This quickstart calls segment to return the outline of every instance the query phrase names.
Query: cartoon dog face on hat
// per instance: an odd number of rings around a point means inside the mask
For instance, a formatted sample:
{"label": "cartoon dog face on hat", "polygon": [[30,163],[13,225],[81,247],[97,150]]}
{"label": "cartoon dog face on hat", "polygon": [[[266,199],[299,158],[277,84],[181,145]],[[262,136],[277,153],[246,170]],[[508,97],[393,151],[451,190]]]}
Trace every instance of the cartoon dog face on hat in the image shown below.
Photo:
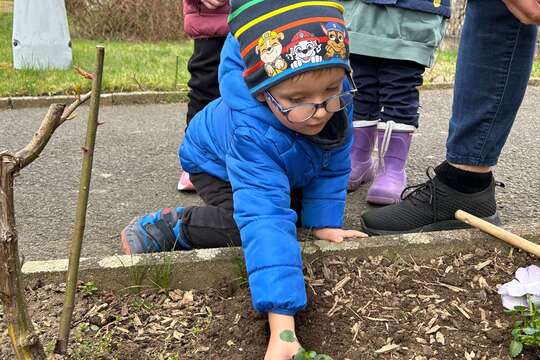
{"label": "cartoon dog face on hat", "polygon": [[329,22],[325,25],[321,25],[324,32],[328,38],[327,44],[325,49],[326,53],[324,57],[325,60],[338,56],[344,60],[347,56],[345,40],[346,36],[345,29],[337,23],[333,22]]}
{"label": "cartoon dog face on hat", "polygon": [[263,63],[268,76],[274,76],[285,70],[287,67],[287,63],[281,56],[283,47],[280,41],[284,39],[284,34],[281,32],[278,33],[274,31],[268,31],[261,35],[255,48],[255,52],[259,55]]}
{"label": "cartoon dog face on hat", "polygon": [[287,45],[288,52],[287,57],[291,62],[291,68],[294,69],[308,63],[315,63],[320,62],[324,59],[319,54],[321,50],[321,45],[319,41],[312,33],[303,30],[299,30],[293,37],[291,43]]}

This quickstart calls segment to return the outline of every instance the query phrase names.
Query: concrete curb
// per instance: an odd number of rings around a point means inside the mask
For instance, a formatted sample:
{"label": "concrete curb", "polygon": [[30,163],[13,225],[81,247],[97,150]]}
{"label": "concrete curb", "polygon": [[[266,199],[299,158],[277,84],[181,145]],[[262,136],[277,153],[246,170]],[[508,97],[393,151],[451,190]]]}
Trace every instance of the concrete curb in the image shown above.
{"label": "concrete curb", "polygon": [[[242,277],[243,261],[241,248],[225,248],[223,249],[206,249],[193,251],[131,256],[118,255],[104,258],[81,258],[79,279],[84,282],[93,281],[98,288],[116,290],[136,285],[136,279],[143,273],[148,274],[145,283],[150,283],[153,273],[167,271],[171,274],[170,282],[171,286],[183,289],[199,289],[216,286]],[[360,240],[353,240],[338,244],[322,241],[308,241],[303,244],[303,256],[309,258],[336,255],[347,257],[384,255],[393,258],[399,254],[403,257],[412,256],[416,259],[426,259],[448,254],[471,251],[478,247],[486,249],[507,248],[506,244],[491,237],[477,230],[468,229],[451,231],[374,237]],[[25,263],[22,269],[25,279],[31,282],[40,281],[44,283],[65,283],[68,259],[46,261],[33,261]],[[525,225],[516,225],[505,227],[509,230],[536,243],[540,243],[540,223]]]}
{"label": "concrete curb", "polygon": [[[167,103],[174,103],[184,101],[186,97],[186,93],[182,91],[169,92],[151,91],[145,92],[115,93],[101,95],[100,104],[105,106],[118,105],[144,104]],[[54,103],[70,103],[74,100],[74,96],[59,95],[57,96],[34,96],[12,97],[0,97],[0,110],[11,109],[17,109],[43,107],[47,107]]]}
{"label": "concrete curb", "polygon": [[[185,101],[186,95],[186,91],[174,91],[170,92],[164,91],[148,91],[144,92],[116,93],[106,94],[102,94],[101,99],[101,105],[121,105],[144,104],[169,103],[175,103]],[[54,103],[69,103],[73,101],[73,96],[60,95],[56,96],[35,96],[13,97],[0,97],[0,110],[29,108],[42,107],[47,107]],[[425,85],[419,89],[423,91],[449,89],[453,88],[454,83],[438,83]],[[529,86],[540,86],[540,78],[531,78],[529,81]]]}

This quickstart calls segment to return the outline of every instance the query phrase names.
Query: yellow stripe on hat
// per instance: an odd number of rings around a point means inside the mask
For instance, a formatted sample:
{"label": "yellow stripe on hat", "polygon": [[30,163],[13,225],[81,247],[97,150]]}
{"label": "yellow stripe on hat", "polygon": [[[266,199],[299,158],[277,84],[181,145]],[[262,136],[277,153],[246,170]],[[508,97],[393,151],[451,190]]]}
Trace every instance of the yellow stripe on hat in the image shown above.
{"label": "yellow stripe on hat", "polygon": [[234,34],[234,37],[238,39],[238,37],[253,26],[279,14],[299,8],[307,6],[324,6],[333,7],[339,9],[343,14],[344,10],[343,5],[332,1],[305,1],[278,9],[258,17],[239,28]]}

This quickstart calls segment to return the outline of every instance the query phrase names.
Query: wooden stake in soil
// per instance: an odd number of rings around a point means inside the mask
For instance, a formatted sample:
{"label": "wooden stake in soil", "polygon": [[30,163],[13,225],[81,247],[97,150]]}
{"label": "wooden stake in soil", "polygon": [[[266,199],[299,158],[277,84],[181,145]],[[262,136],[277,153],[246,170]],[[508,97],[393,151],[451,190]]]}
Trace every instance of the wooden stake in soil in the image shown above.
{"label": "wooden stake in soil", "polygon": [[70,256],[69,260],[65,301],[59,327],[59,335],[55,346],[54,353],[62,355],[66,354],[71,326],[71,321],[74,308],[76,288],[78,276],[79,265],[82,243],[86,221],[86,216],[90,184],[93,161],[93,156],[98,123],[98,117],[105,49],[101,46],[96,46],[96,70],[93,77],[92,92],[85,145],[83,148],[83,160],[75,223],[71,240]]}
{"label": "wooden stake in soil", "polygon": [[456,219],[466,223],[507,243],[514,247],[516,247],[536,256],[540,257],[540,245],[535,244],[519,236],[490,223],[464,211],[458,210],[455,214]]}

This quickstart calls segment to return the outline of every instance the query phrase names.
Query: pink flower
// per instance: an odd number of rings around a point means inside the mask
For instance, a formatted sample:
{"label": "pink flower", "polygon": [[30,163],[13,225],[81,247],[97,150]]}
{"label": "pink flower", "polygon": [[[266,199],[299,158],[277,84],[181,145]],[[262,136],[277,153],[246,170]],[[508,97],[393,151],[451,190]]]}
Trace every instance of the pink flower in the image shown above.
{"label": "pink flower", "polygon": [[501,296],[503,305],[506,309],[513,310],[515,306],[521,306],[528,307],[527,299],[527,295],[531,295],[534,303],[540,303],[540,267],[535,265],[531,265],[526,268],[518,268],[515,275],[516,278],[509,282],[499,287],[498,292]]}

